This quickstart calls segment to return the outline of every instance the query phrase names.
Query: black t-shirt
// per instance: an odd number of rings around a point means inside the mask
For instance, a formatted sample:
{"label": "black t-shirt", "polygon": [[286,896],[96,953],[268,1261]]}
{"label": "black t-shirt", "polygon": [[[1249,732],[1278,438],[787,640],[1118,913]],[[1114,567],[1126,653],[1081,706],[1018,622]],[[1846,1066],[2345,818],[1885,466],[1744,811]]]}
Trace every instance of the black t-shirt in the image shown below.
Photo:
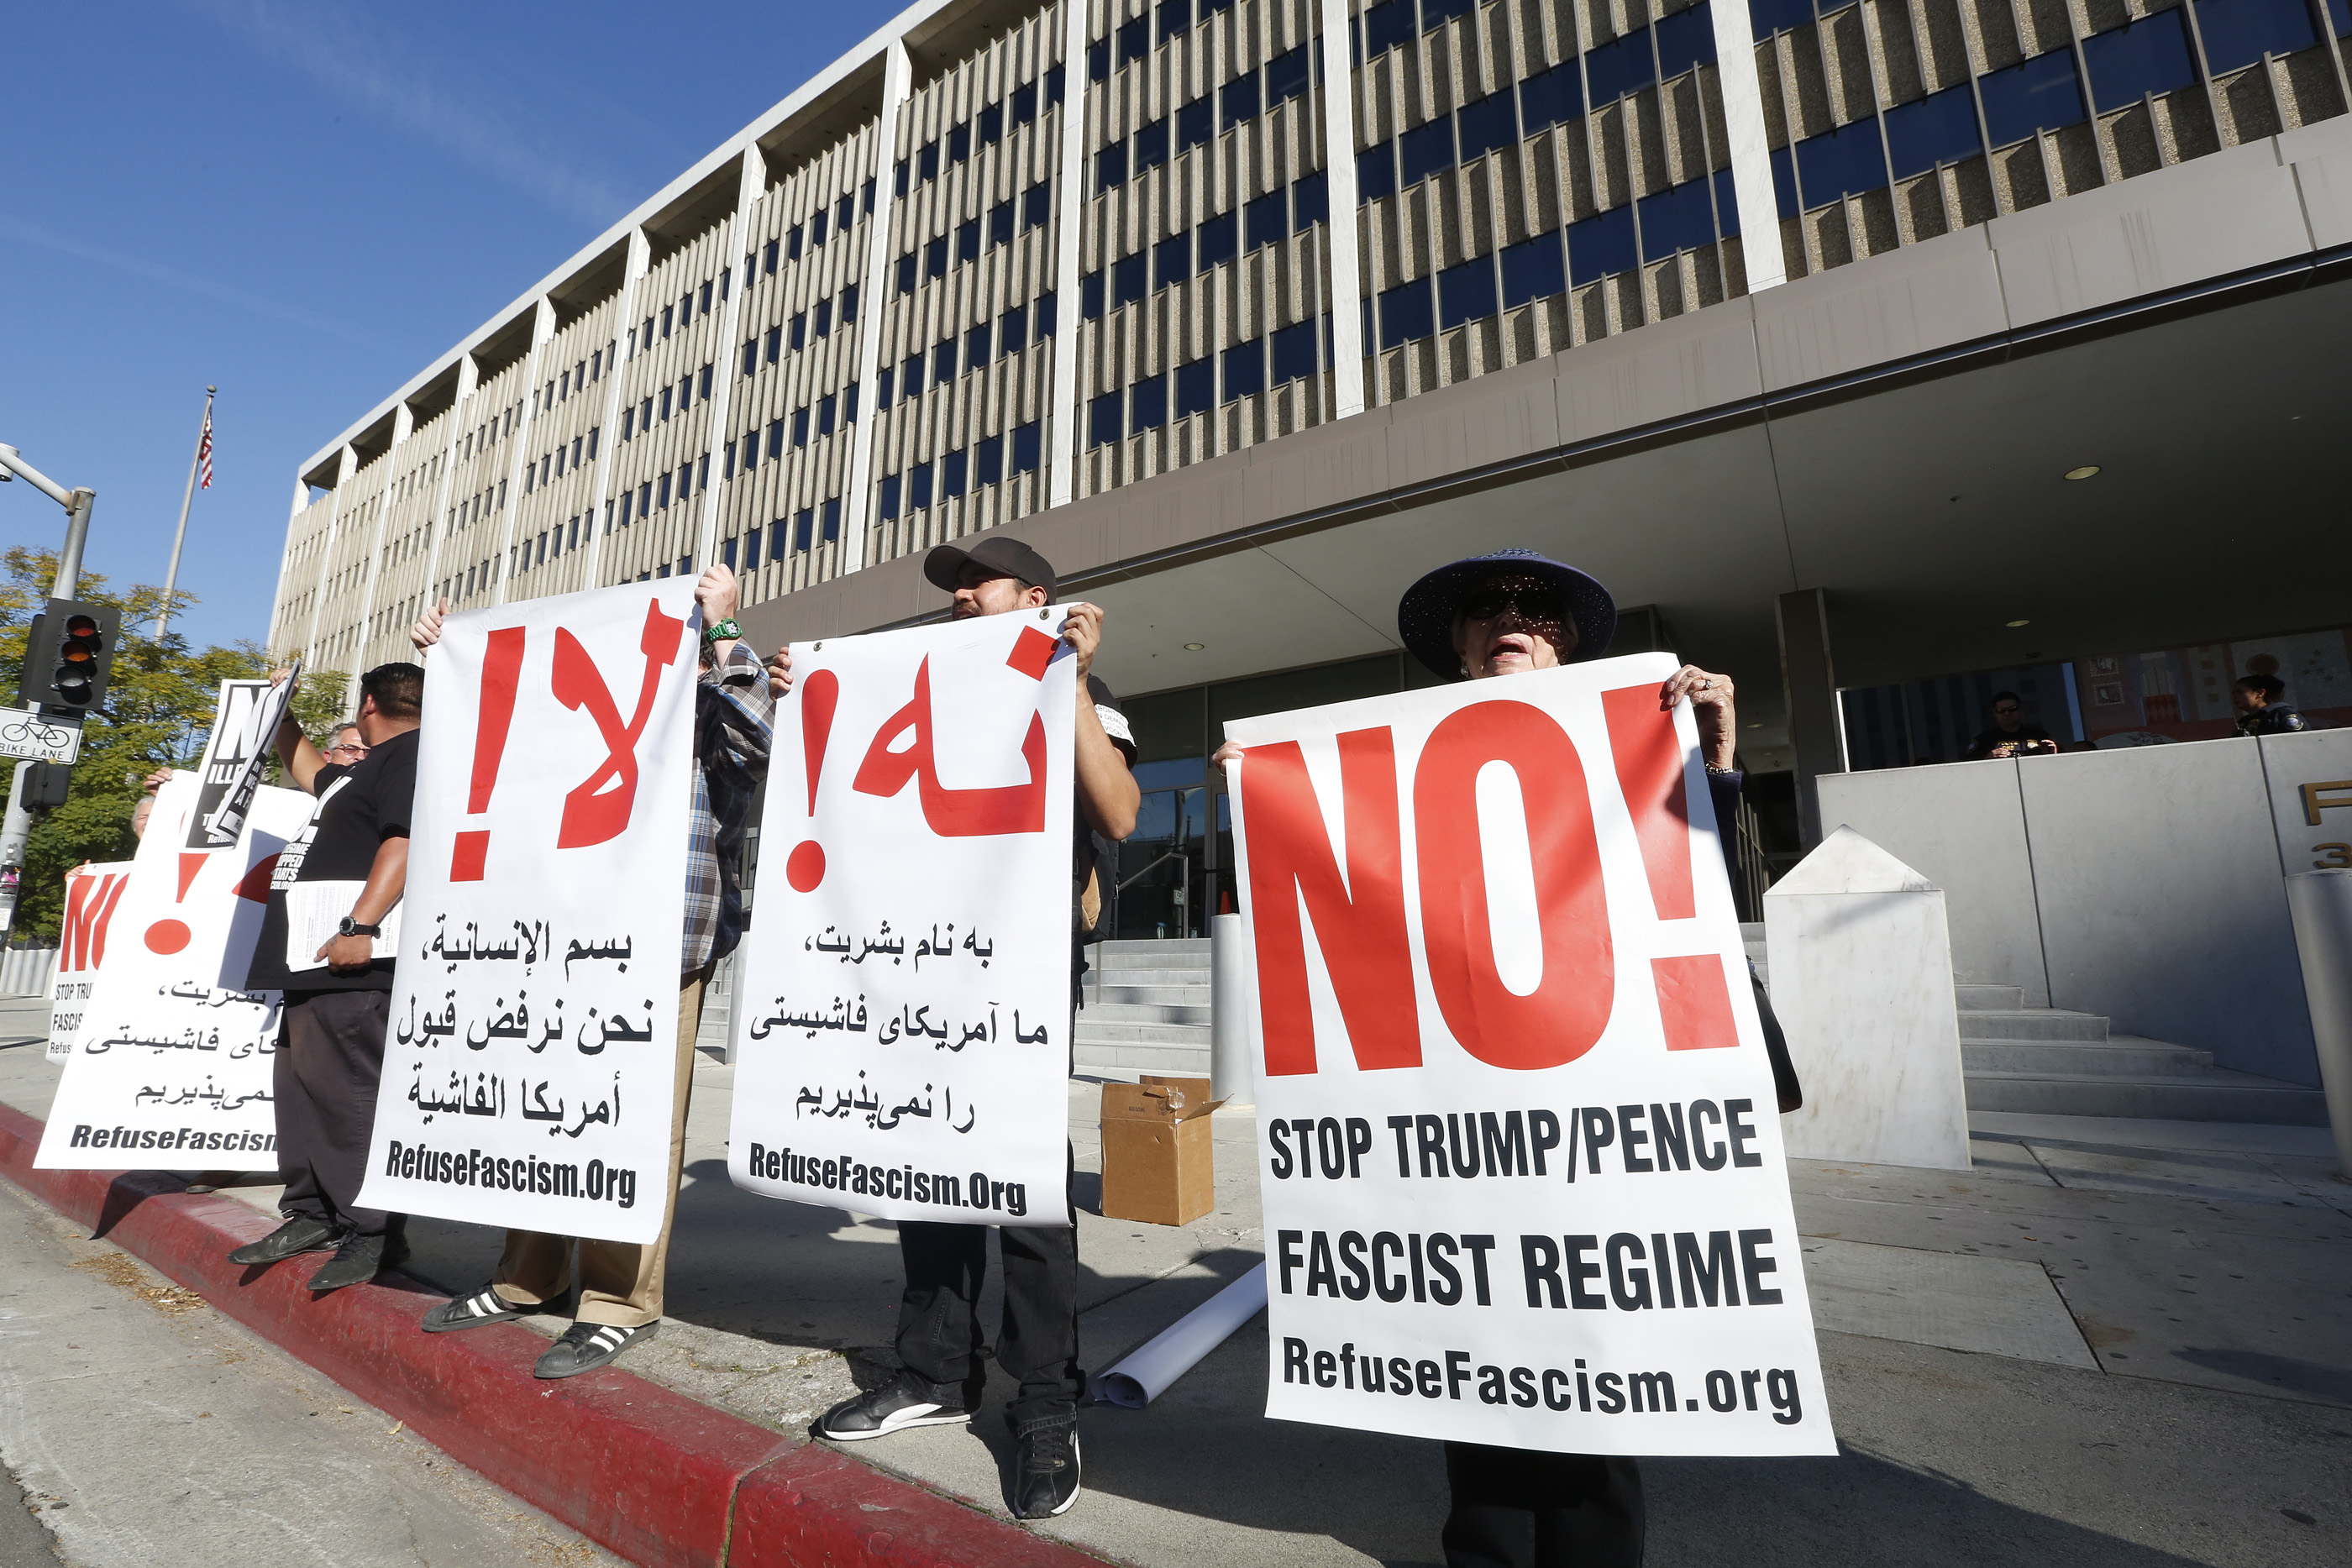
{"label": "black t-shirt", "polygon": [[[1074,791],[1073,928],[1081,943],[1106,934],[1095,929],[1108,914],[1111,889],[1117,879],[1117,846],[1093,831]],[[1087,694],[1108,736],[1132,768],[1138,749],[1129,726],[1109,687],[1098,676],[1087,674]],[[1084,910],[1084,898],[1090,875],[1095,879],[1101,904],[1096,921],[1089,924]]]}
{"label": "black t-shirt", "polygon": [[323,766],[313,779],[317,802],[307,828],[282,853],[273,873],[270,895],[247,977],[247,989],[285,989],[290,998],[322,991],[391,990],[394,965],[391,959],[377,959],[364,974],[339,975],[323,966],[299,971],[299,981],[286,970],[287,915],[284,888],[296,883],[367,880],[379,847],[386,840],[409,836],[419,732],[413,728],[373,747],[359,764]]}

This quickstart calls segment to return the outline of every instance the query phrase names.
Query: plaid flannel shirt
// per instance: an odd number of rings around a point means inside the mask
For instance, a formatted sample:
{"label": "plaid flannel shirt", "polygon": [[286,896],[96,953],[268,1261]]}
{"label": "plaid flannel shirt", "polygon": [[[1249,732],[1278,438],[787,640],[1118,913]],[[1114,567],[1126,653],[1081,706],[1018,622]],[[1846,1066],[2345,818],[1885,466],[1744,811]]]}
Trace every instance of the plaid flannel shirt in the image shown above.
{"label": "plaid flannel shirt", "polygon": [[719,666],[700,672],[697,697],[694,769],[689,829],[681,973],[689,973],[733,950],[742,930],[741,870],[747,825],[763,784],[771,752],[774,705],[761,661],[745,642],[738,640]]}

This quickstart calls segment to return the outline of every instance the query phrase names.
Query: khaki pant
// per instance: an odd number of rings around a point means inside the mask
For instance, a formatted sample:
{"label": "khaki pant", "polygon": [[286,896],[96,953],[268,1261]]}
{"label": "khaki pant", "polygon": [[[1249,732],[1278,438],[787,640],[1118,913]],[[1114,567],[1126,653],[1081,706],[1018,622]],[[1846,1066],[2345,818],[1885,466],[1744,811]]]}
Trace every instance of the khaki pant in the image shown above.
{"label": "khaki pant", "polygon": [[663,1223],[652,1245],[555,1236],[509,1229],[492,1284],[501,1298],[517,1304],[539,1306],[564,1292],[576,1262],[579,1288],[578,1322],[633,1328],[658,1321],[662,1313],[667,1257],[673,1225],[704,988],[712,969],[709,965],[681,977],[676,1060],[676,1081]]}

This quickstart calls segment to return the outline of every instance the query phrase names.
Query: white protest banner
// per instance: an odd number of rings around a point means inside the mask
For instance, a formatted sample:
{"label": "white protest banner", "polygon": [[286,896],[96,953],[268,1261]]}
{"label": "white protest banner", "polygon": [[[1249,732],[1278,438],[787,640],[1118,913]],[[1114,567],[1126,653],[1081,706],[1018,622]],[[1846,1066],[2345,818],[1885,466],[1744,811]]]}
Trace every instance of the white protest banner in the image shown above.
{"label": "white protest banner", "polygon": [[738,1067],[729,1158],[733,1181],[752,1192],[892,1218],[1031,1227],[1066,1225],[1066,1083],[1070,1057],[1075,662],[1059,637],[1063,610],[1055,608],[791,646],[796,685],[779,711],[762,824],[773,853],[741,957],[745,977],[733,1028]]}
{"label": "white protest banner", "polygon": [[83,864],[68,876],[53,988],[53,1005],[47,1057],[61,1061],[71,1055],[74,1038],[102,961],[112,915],[127,885],[132,862]]}
{"label": "white protest banner", "polygon": [[295,690],[302,666],[297,659],[284,683],[263,681],[227,681],[220,686],[214,723],[199,770],[203,791],[184,838],[188,851],[221,850],[236,842],[266,766],[274,752],[273,740]]}
{"label": "white protest banner", "polygon": [[1647,653],[1230,723],[1226,737],[1247,747],[1232,787],[1249,956],[1269,1280],[1269,1416],[1562,1453],[1679,1455],[1833,1453],[1766,1055],[1688,706],[1661,712],[1656,695],[1676,661]]}
{"label": "white protest banner", "polygon": [[125,885],[105,925],[104,952],[45,1127],[37,1169],[209,1169],[226,1164],[222,1155],[268,1155],[277,1145],[271,1080],[280,994],[244,989],[278,854],[307,824],[314,801],[301,791],[264,787],[253,796],[240,839],[224,850],[189,851],[183,844],[203,805],[200,775],[180,772],[163,786]]}
{"label": "white protest banner", "polygon": [[494,1226],[636,1243],[655,1240],[666,1211],[701,619],[690,579],[550,597],[450,618],[428,661],[398,963],[362,1206]]}

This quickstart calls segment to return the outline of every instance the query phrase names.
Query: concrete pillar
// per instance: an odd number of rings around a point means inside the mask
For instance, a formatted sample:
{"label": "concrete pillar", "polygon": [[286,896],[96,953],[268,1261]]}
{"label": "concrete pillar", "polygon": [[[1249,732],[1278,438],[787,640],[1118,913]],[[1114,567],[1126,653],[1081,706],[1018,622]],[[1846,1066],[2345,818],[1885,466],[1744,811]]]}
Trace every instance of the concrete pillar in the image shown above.
{"label": "concrete pillar", "polygon": [[1841,827],[1763,896],[1773,1003],[1804,1093],[1804,1105],[1782,1120],[1787,1151],[1792,1157],[1964,1170],[1970,1167],[1965,1086],[1944,894],[1922,875],[1850,828]]}
{"label": "concrete pillar", "polygon": [[1327,189],[1331,216],[1326,225],[1328,244],[1330,325],[1335,417],[1345,418],[1365,411],[1359,196],[1356,172],[1355,97],[1358,78],[1349,65],[1352,28],[1348,0],[1319,0],[1320,34],[1326,68],[1321,93]]}
{"label": "concrete pillar", "polygon": [[446,437],[441,472],[436,485],[423,584],[427,603],[436,602],[442,547],[448,530],[448,501],[461,434],[460,427],[467,423],[467,403],[479,386],[479,364],[470,349],[459,353],[457,392]]}
{"label": "concrete pillar", "polygon": [[1769,165],[1769,150],[1748,0],[1716,0],[1710,12],[1717,55],[1717,66],[1748,290],[1751,294],[1787,282],[1776,192]]}
{"label": "concrete pillar", "polygon": [[881,438],[884,407],[877,392],[893,237],[898,227],[894,180],[899,120],[911,96],[911,62],[902,39],[893,39],[886,48],[883,99],[875,136],[876,208],[869,220],[868,249],[861,277],[859,337],[856,349],[862,425],[850,439],[851,461],[847,483],[842,493],[842,520],[836,576],[862,570],[872,500],[874,458]]}
{"label": "concrete pillar", "polygon": [[1080,371],[1079,339],[1084,324],[1079,298],[1080,240],[1089,202],[1086,151],[1086,111],[1091,90],[1087,64],[1090,6],[1087,0],[1064,0],[1062,64],[1065,86],[1055,184],[1056,330],[1052,354],[1045,505],[1050,507],[1066,505],[1075,497]]}
{"label": "concrete pillar", "polygon": [[1784,700],[1796,772],[1801,837],[1807,846],[1821,842],[1823,833],[1816,782],[1822,775],[1846,772],[1842,723],[1829,635],[1825,590],[1811,589],[1780,595],[1776,606]]}
{"label": "concrete pillar", "polygon": [[601,575],[604,537],[604,514],[614,497],[612,479],[623,445],[618,437],[623,377],[618,373],[623,356],[617,346],[621,336],[627,336],[633,345],[625,359],[635,360],[635,307],[640,285],[650,270],[650,240],[642,225],[630,228],[624,282],[616,319],[619,330],[613,339],[614,350],[605,372],[605,402],[600,427],[604,434],[594,469],[589,512],[589,552],[582,589],[604,587]]}
{"label": "concrete pillar", "polygon": [[488,603],[500,606],[508,601],[510,580],[509,564],[516,539],[516,521],[523,497],[522,471],[534,458],[530,455],[530,435],[540,403],[540,374],[542,352],[557,330],[557,315],[551,299],[543,295],[534,301],[531,341],[522,379],[523,414],[515,434],[506,465],[507,505],[490,559],[494,591]]}

